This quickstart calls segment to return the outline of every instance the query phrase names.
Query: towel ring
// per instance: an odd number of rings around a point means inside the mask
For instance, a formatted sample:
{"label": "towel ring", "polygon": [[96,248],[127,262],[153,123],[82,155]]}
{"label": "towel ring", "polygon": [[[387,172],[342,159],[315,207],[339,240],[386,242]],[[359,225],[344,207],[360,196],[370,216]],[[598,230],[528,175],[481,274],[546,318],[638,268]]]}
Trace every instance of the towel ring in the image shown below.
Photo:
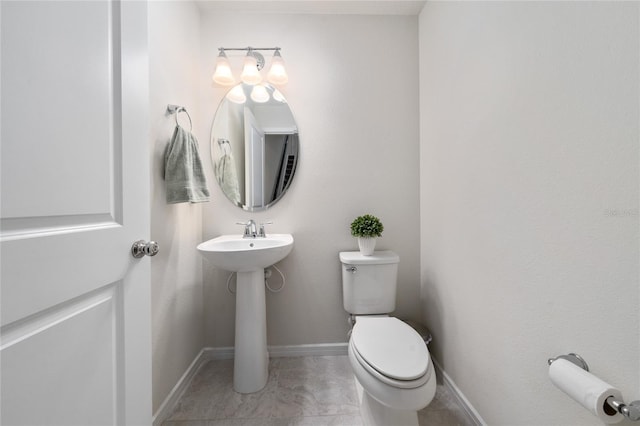
{"label": "towel ring", "polygon": [[167,107],[167,112],[170,114],[175,114],[175,121],[177,126],[179,126],[178,117],[179,112],[184,112],[187,116],[189,120],[190,126],[190,131],[192,131],[193,130],[192,121],[190,116],[187,110],[183,106],[173,105],[169,104]]}
{"label": "towel ring", "polygon": [[228,139],[219,138],[217,141],[219,147],[222,152],[223,155],[229,155],[231,151],[230,143]]}

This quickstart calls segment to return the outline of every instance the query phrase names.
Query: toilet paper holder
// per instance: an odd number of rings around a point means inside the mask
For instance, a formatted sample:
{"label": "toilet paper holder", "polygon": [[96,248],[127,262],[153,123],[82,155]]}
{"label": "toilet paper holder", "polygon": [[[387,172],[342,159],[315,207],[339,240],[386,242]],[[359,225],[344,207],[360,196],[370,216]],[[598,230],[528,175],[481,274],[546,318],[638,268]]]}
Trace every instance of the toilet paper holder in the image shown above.
{"label": "toilet paper holder", "polygon": [[576,365],[586,371],[589,371],[589,367],[587,363],[580,355],[574,353],[570,353],[566,355],[560,355],[554,358],[548,359],[548,366],[558,359],[564,359]]}
{"label": "toilet paper holder", "polygon": [[[605,412],[610,415],[614,415],[616,412],[621,414],[626,418],[633,421],[640,421],[640,400],[634,401],[628,404],[618,400],[612,396],[611,396],[605,400],[608,405],[604,407]],[[564,359],[589,372],[589,367],[587,363],[580,355],[574,353],[570,353],[566,355],[560,355],[554,358],[548,358],[548,365],[551,365],[555,361],[559,359]]]}

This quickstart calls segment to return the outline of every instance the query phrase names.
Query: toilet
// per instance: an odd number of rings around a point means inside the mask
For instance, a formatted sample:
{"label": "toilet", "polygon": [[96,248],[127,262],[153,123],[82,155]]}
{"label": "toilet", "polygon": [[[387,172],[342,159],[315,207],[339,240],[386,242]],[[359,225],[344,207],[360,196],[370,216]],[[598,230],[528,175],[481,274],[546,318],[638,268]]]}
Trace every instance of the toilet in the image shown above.
{"label": "toilet", "polygon": [[339,256],[342,266],[343,302],[345,309],[355,321],[350,336],[348,347],[349,360],[356,379],[360,400],[360,410],[364,424],[372,426],[418,426],[417,412],[428,405],[434,397],[436,386],[436,376],[431,358],[423,338],[409,324],[389,315],[395,308],[399,256],[391,251],[377,251],[367,257],[358,252],[340,252]]}

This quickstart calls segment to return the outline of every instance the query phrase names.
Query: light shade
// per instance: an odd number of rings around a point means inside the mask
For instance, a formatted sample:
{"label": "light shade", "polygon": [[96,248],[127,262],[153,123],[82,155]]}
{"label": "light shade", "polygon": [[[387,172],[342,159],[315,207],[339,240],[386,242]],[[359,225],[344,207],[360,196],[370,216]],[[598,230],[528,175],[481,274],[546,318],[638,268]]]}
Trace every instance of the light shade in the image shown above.
{"label": "light shade", "polygon": [[279,90],[274,88],[272,95],[273,99],[277,101],[282,103],[286,103],[286,100],[283,95]]}
{"label": "light shade", "polygon": [[271,66],[268,73],[267,77],[268,81],[274,84],[279,85],[285,85],[288,81],[288,76],[285,69],[284,62],[278,50],[276,50],[272,59]]}
{"label": "light shade", "polygon": [[215,71],[212,78],[215,83],[226,86],[235,84],[235,80],[232,73],[230,64],[227,57],[223,50],[221,50],[219,55],[216,60],[216,66]]}
{"label": "light shade", "polygon": [[241,79],[244,83],[252,85],[258,84],[262,81],[262,77],[258,69],[257,65],[257,61],[255,57],[251,55],[251,51],[245,57],[243,70],[241,75]]}
{"label": "light shade", "polygon": [[255,102],[259,103],[263,103],[268,102],[270,98],[269,94],[266,89],[265,86],[261,85],[255,85],[252,90],[251,95],[251,99]]}
{"label": "light shade", "polygon": [[242,84],[239,84],[233,88],[227,93],[226,98],[233,102],[237,104],[242,104],[246,102],[246,96],[244,92]]}

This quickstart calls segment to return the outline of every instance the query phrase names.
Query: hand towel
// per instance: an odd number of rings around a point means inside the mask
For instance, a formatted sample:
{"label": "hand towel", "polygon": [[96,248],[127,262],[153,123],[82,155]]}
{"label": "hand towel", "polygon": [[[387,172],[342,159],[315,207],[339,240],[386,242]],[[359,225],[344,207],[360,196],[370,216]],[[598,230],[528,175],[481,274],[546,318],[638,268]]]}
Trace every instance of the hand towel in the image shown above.
{"label": "hand towel", "polygon": [[230,200],[239,205],[240,203],[239,183],[237,177],[237,173],[234,160],[232,155],[230,152],[223,155],[217,163],[216,166],[216,176],[222,190]]}
{"label": "hand towel", "polygon": [[166,200],[169,204],[187,202],[196,203],[209,201],[209,192],[198,150],[198,140],[189,132],[177,125],[170,141],[165,151],[164,162],[164,177],[166,184]]}

